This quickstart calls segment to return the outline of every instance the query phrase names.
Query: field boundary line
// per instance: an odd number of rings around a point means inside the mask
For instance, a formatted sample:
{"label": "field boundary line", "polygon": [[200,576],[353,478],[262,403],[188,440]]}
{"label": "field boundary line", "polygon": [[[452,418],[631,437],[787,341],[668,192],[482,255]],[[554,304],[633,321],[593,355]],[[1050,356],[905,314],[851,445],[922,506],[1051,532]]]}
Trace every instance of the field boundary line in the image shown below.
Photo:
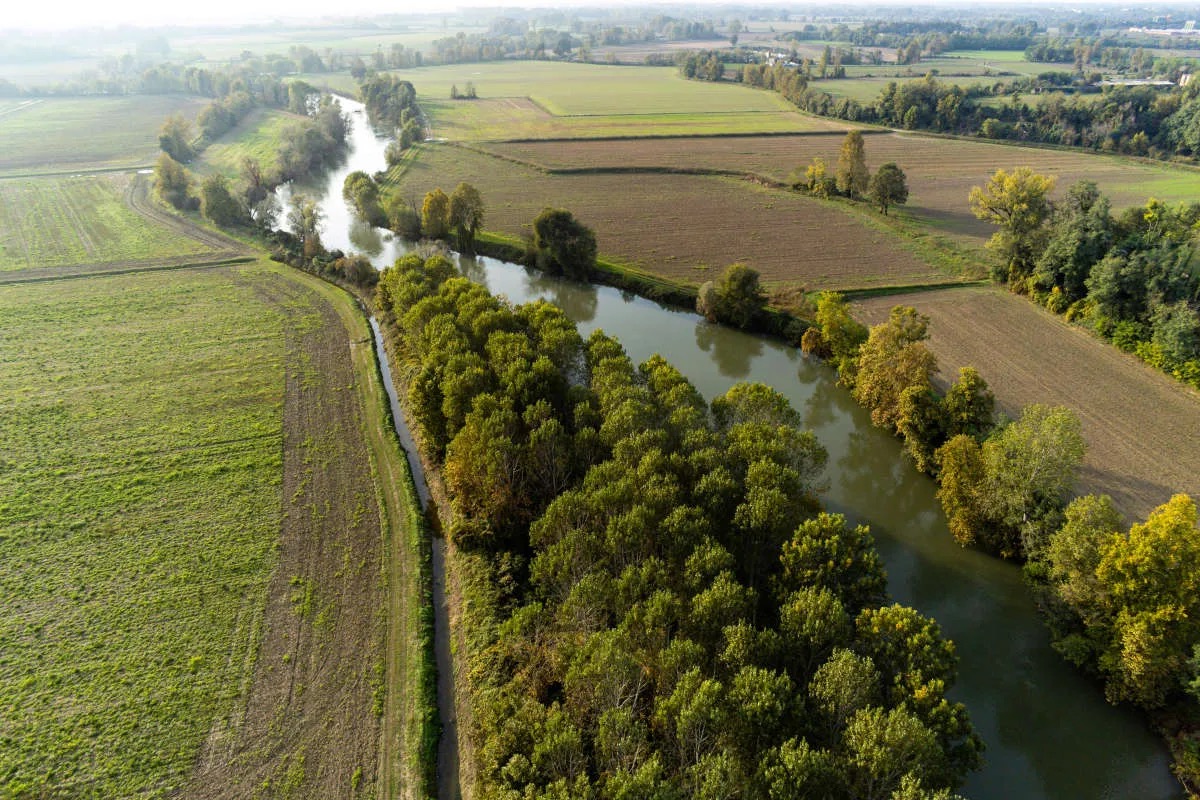
{"label": "field boundary line", "polygon": [[[494,144],[537,144],[618,141],[715,139],[742,138],[818,137],[827,136],[835,136],[851,130],[857,130],[864,135],[882,135],[896,133],[890,129],[859,127],[860,123],[845,122],[846,126],[844,130],[732,132],[700,133],[675,133],[624,135],[578,136],[572,137],[524,137],[488,140],[479,140]],[[827,117],[814,117],[825,121],[844,122],[835,118]],[[635,116],[633,115],[595,115],[599,116]],[[453,142],[458,145],[471,144],[467,142]],[[786,112],[753,112],[757,113],[788,113]]]}
{"label": "field boundary line", "polygon": [[32,276],[26,275],[27,271],[16,273],[17,277],[0,276],[0,285],[13,285],[116,276],[176,270],[190,270],[212,269],[254,262],[256,258],[249,256],[239,256],[214,260],[162,265],[160,260],[157,266],[146,266],[112,269],[94,269],[89,271],[69,272],[60,272],[56,274],[43,274]]}
{"label": "field boundary line", "polygon": [[136,172],[153,169],[154,164],[134,164],[119,166],[53,170],[30,172],[0,172],[0,181],[30,178],[96,175],[103,174]]}

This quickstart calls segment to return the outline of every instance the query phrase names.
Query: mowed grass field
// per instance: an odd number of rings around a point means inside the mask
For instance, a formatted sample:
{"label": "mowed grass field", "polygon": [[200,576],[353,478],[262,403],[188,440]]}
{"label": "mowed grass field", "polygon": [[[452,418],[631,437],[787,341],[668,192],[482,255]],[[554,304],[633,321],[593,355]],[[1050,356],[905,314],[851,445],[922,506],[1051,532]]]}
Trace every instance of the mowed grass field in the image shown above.
{"label": "mowed grass field", "polygon": [[0,115],[0,174],[59,173],[83,170],[121,169],[152,165],[158,154],[158,132],[165,118],[177,112],[192,120],[209,100],[170,95],[120,97],[60,98],[44,99],[13,112]]}
{"label": "mowed grass field", "polygon": [[425,145],[399,181],[400,196],[420,197],[437,186],[449,191],[462,180],[477,186],[486,204],[485,229],[521,237],[544,206],[566,207],[596,232],[600,253],[624,264],[695,285],[718,276],[728,264],[741,260],[758,270],[767,283],[807,288],[856,288],[907,285],[955,280],[955,276],[940,272],[905,248],[893,233],[870,226],[868,214],[848,213],[840,206],[793,193],[768,189],[742,179],[674,174],[596,174],[554,175],[460,147],[448,145]]}
{"label": "mowed grass field", "polygon": [[135,211],[127,202],[133,176],[125,174],[0,179],[0,272],[81,264],[109,264],[154,259],[165,254],[177,257],[212,252],[210,245],[179,230],[154,223]]}
{"label": "mowed grass field", "polygon": [[[521,138],[581,138],[601,136],[649,136],[685,133],[693,134],[801,132],[811,130],[846,130],[847,124],[802,114],[775,93],[734,84],[687,81],[672,67],[641,67],[527,61],[443,66],[400,71],[394,74],[412,82],[432,125],[431,136],[453,140],[474,141]],[[465,92],[467,82],[473,83],[480,99],[473,101],[449,101],[452,85]]]}
{"label": "mowed grass field", "polygon": [[[901,211],[970,245],[979,246],[995,231],[992,225],[974,218],[967,201],[971,187],[983,184],[997,168],[1013,169],[1022,165],[1057,178],[1055,196],[1062,196],[1073,182],[1084,179],[1095,180],[1117,209],[1144,204],[1150,196],[1170,203],[1190,201],[1200,196],[1200,170],[1099,154],[1021,147],[966,140],[886,133],[865,135],[865,152],[868,165],[872,170],[889,161],[897,162],[907,175],[911,195]],[[489,151],[553,169],[637,167],[708,168],[739,170],[783,181],[798,167],[802,169],[819,156],[833,169],[844,137],[841,133],[790,137],[742,137],[631,141],[600,141],[487,144]]]}
{"label": "mowed grass field", "polygon": [[160,797],[182,784],[216,715],[227,712],[251,675],[281,519],[285,324],[304,324],[302,309],[290,321],[256,289],[256,267],[119,276],[0,288],[0,459],[0,590],[5,606],[0,632],[0,796]]}
{"label": "mowed grass field", "polygon": [[953,382],[961,366],[976,366],[996,395],[1000,408],[1014,419],[1027,404],[1042,403],[1067,406],[1079,414],[1088,448],[1077,492],[1081,494],[1106,492],[1128,517],[1140,518],[1179,491],[1200,497],[1200,451],[1195,434],[1200,417],[1200,394],[1022,298],[994,287],[972,287],[875,298],[854,302],[855,314],[870,324],[882,322],[894,305],[910,305],[931,318],[929,345],[938,358],[941,380]]}
{"label": "mowed grass field", "polygon": [[240,122],[236,127],[204,150],[195,168],[216,171],[233,180],[240,179],[243,159],[250,158],[260,163],[265,171],[269,171],[277,162],[278,144],[283,130],[301,118],[288,112],[272,109],[257,109]]}

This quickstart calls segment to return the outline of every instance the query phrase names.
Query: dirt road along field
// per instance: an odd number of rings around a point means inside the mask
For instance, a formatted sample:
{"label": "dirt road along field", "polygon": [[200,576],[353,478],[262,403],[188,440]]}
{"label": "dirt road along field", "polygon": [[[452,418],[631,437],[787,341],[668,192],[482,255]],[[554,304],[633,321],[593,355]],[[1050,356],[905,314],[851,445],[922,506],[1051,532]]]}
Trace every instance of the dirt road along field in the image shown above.
{"label": "dirt road along field", "polygon": [[870,325],[883,321],[894,305],[910,305],[931,318],[930,347],[937,354],[942,382],[954,381],[961,366],[975,366],[995,393],[1000,409],[1014,418],[1026,404],[1039,403],[1068,406],[1080,416],[1088,448],[1077,493],[1108,493],[1127,517],[1140,518],[1179,491],[1200,498],[1200,394],[1026,300],[995,287],[971,287],[874,298],[853,303],[856,315]]}
{"label": "dirt road along field", "polygon": [[386,608],[386,587],[381,578],[381,522],[369,457],[348,332],[331,303],[312,290],[283,276],[260,287],[279,306],[317,310],[321,324],[289,330],[284,416],[283,520],[279,545],[279,563],[270,583],[260,646],[244,702],[226,719],[216,721],[185,796],[192,798],[250,797],[268,787],[283,797],[361,797],[373,793],[379,779],[380,699],[383,695],[384,631],[381,610]]}

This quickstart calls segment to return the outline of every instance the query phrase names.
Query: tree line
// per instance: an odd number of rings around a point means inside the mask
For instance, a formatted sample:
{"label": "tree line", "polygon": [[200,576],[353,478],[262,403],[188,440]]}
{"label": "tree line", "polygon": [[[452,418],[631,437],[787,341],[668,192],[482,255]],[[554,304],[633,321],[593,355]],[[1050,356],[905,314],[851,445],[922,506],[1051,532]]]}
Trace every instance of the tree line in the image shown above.
{"label": "tree line", "polygon": [[985,186],[973,188],[969,199],[974,214],[999,226],[988,245],[998,258],[992,277],[1057,313],[1091,328],[1122,349],[1200,389],[1200,271],[1193,265],[1197,254],[1195,230],[1200,220],[1200,202],[1183,203],[1172,206],[1153,199],[1114,216],[1109,200],[1101,194],[1093,181],[1080,181],[1069,188],[1064,199],[1056,203],[1048,199],[1055,180],[1024,167],[1011,171],[997,170]]}
{"label": "tree line", "polygon": [[957,658],[933,620],[887,600],[884,571],[868,530],[821,510],[816,491],[826,454],[781,395],[762,384],[740,384],[710,403],[670,364],[658,356],[635,366],[617,341],[599,331],[584,340],[560,309],[542,301],[512,307],[461,277],[445,259],[408,256],[383,272],[376,299],[412,368],[407,399],[427,456],[439,467],[449,494],[449,534],[482,566],[472,582],[466,672],[472,704],[471,729],[481,796],[516,797],[877,798],[881,800],[945,798],[980,761],[981,745],[962,706],[944,696],[954,682]]}
{"label": "tree line", "polygon": [[[292,97],[308,110],[309,116],[296,120],[282,131],[273,163],[265,165],[251,158],[243,159],[238,180],[232,183],[221,173],[212,173],[198,183],[183,163],[197,156],[198,147],[210,141],[207,133],[196,139],[191,124],[181,114],[168,118],[160,132],[161,153],[154,169],[155,190],[166,203],[183,210],[199,210],[209,220],[220,226],[253,224],[264,230],[272,230],[280,212],[272,190],[282,183],[314,174],[337,163],[344,156],[348,122],[331,95],[319,95],[308,87],[292,93]],[[218,101],[217,107],[226,109],[227,101]],[[230,95],[237,104],[240,94]]]}
{"label": "tree line", "polygon": [[1069,661],[1102,680],[1110,702],[1129,702],[1151,712],[1171,743],[1177,774],[1191,787],[1200,779],[1200,757],[1195,745],[1200,707],[1200,571],[1200,532],[1194,500],[1180,494],[1152,512],[1147,520],[1127,527],[1108,495],[1071,498],[1086,449],[1078,418],[1066,408],[1031,405],[1015,420],[996,419],[993,395],[976,370],[966,366],[944,394],[935,390],[936,359],[926,345],[929,320],[910,307],[893,307],[888,320],[868,329],[851,318],[845,299],[835,293],[823,293],[818,300],[814,326],[805,333],[802,350],[829,360],[838,368],[839,380],[870,413],[873,423],[898,435],[917,468],[933,475],[952,536],[961,544],[1025,562],[1025,573],[1047,618],[1056,649]]}

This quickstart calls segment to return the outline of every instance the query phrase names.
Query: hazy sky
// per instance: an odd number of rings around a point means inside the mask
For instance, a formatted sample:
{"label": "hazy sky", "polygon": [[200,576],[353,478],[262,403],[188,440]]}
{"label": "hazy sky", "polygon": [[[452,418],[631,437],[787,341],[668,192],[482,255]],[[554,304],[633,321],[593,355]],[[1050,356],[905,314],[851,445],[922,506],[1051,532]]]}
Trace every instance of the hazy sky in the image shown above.
{"label": "hazy sky", "polygon": [[324,15],[348,16],[357,14],[402,13],[418,11],[449,10],[460,5],[497,5],[499,0],[472,0],[468,3],[444,2],[437,0],[309,0],[164,0],[44,0],[7,0],[0,12],[0,30],[27,28],[37,29],[120,25],[124,23],[146,25],[223,21],[257,21],[280,17],[314,17]]}

